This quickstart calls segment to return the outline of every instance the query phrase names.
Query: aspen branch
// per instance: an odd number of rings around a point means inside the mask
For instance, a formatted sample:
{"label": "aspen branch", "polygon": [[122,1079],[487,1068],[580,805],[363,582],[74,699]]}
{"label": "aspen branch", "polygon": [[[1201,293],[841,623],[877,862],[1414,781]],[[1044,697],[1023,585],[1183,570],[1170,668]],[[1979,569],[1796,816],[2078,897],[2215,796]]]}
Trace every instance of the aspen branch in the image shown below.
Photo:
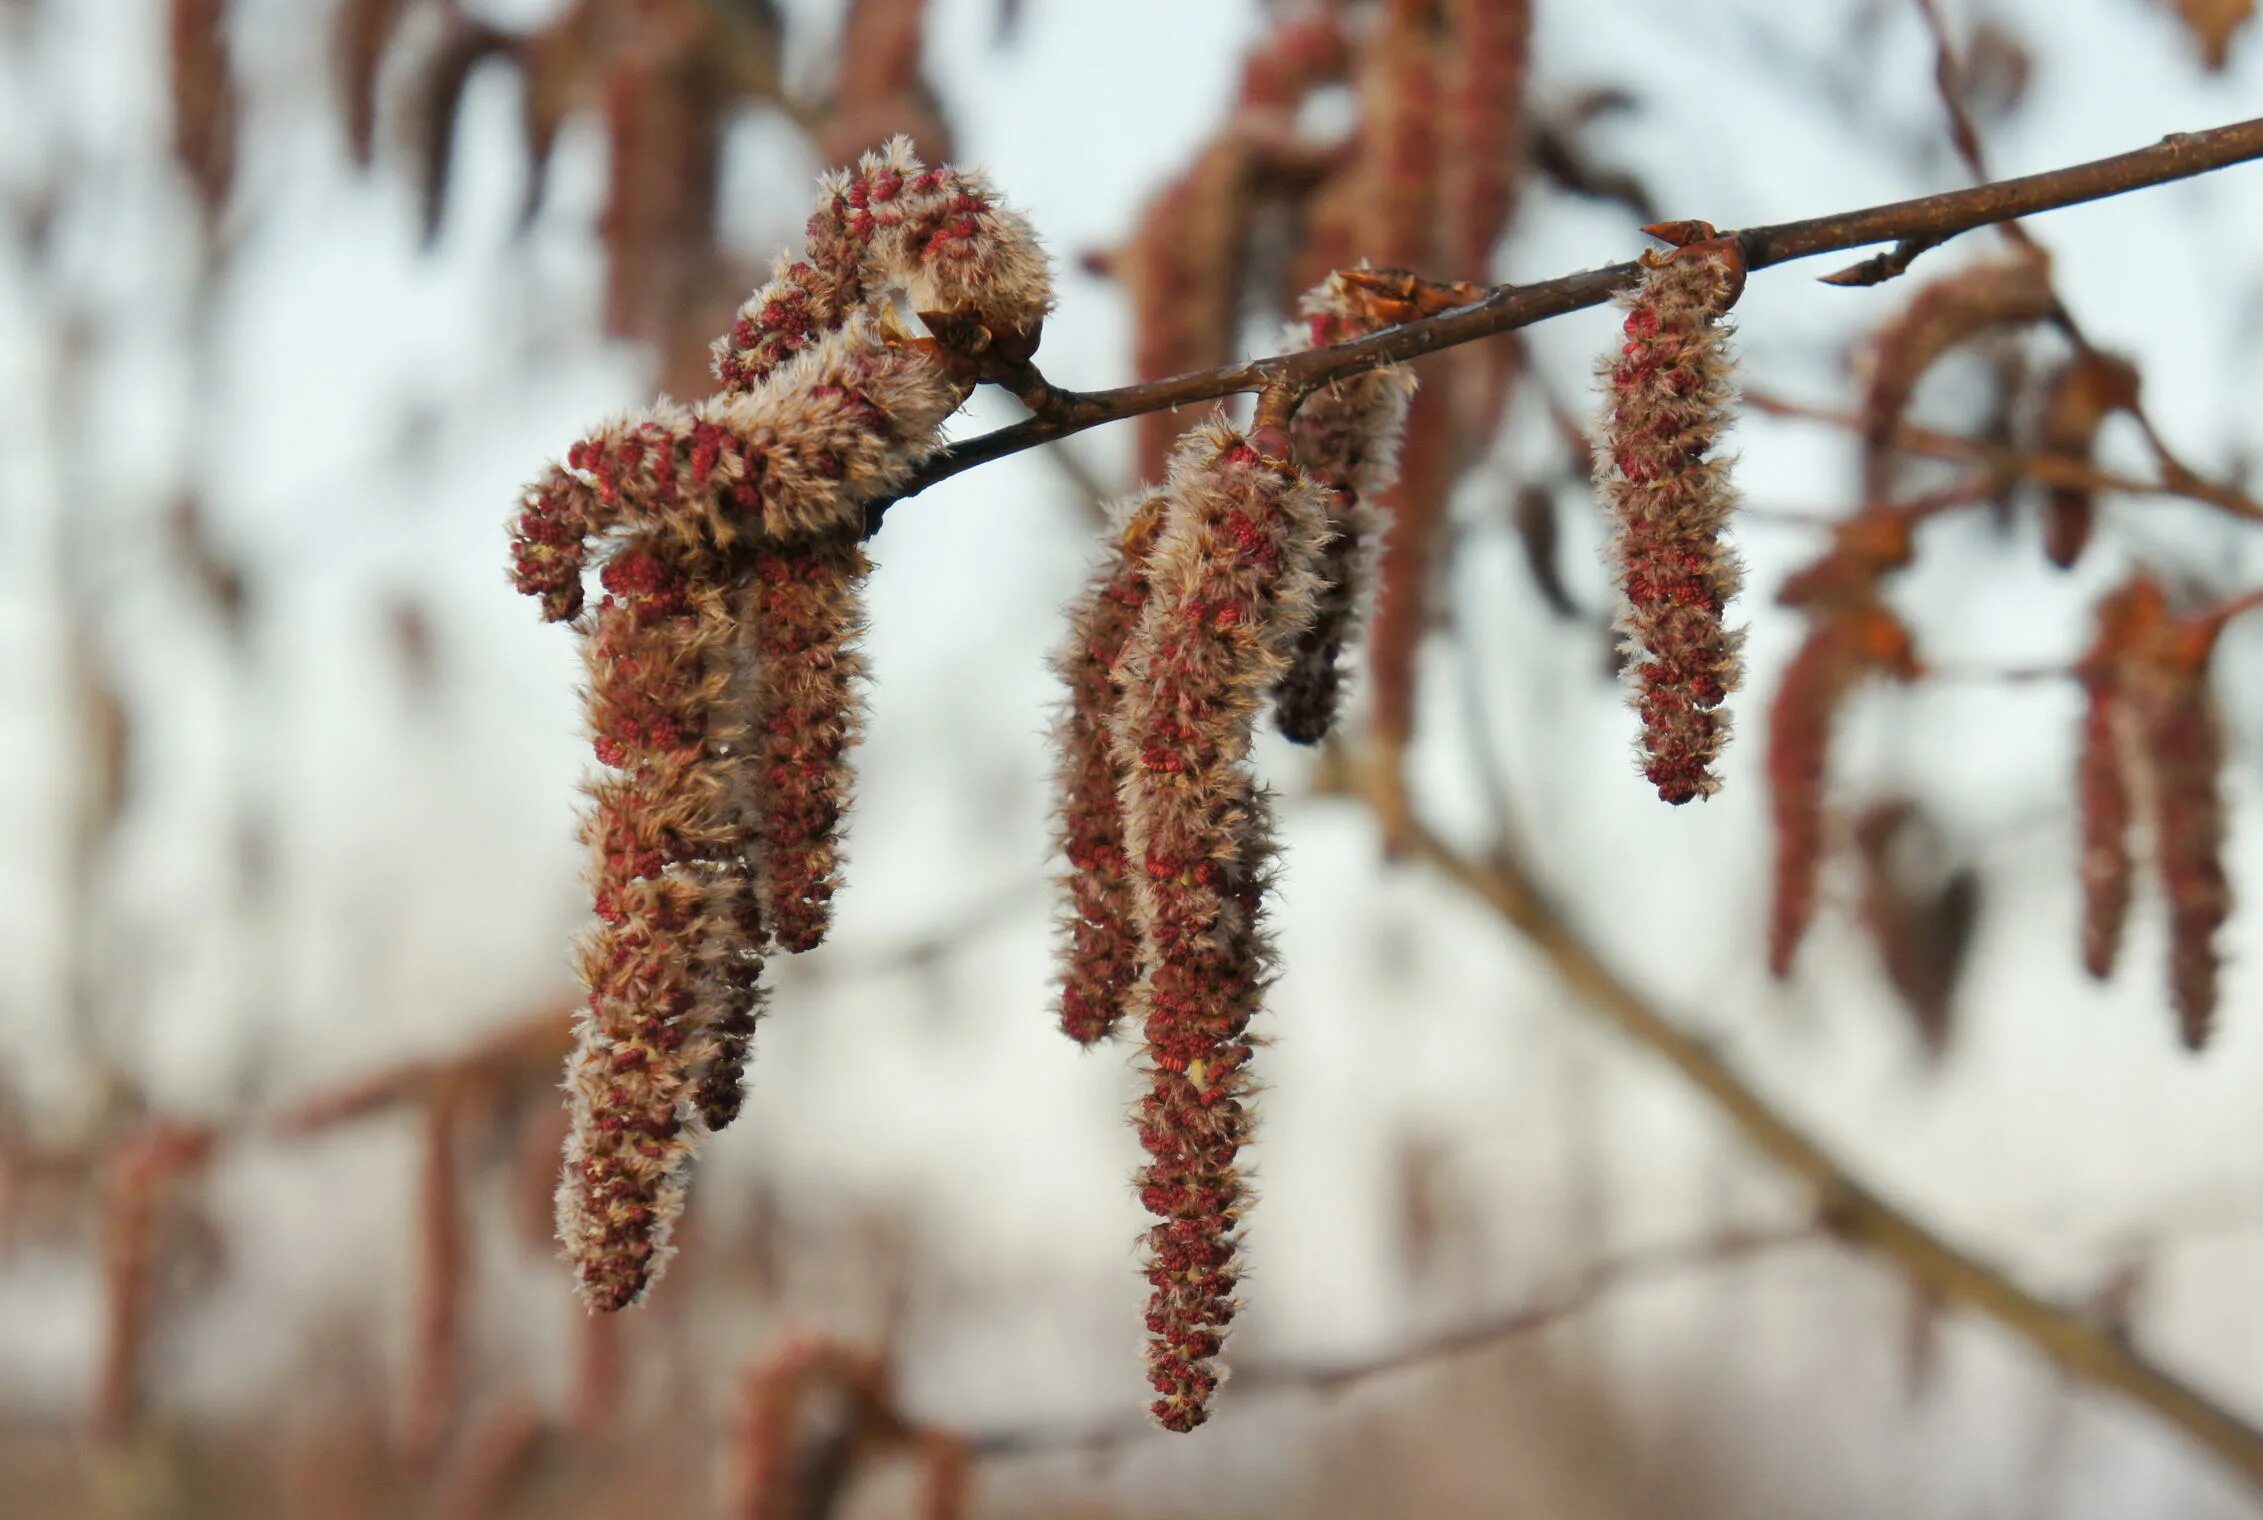
{"label": "aspen branch", "polygon": [[[1814,1222],[1769,1229],[1729,1229],[1704,1237],[1600,1259],[1515,1307],[1367,1357],[1330,1362],[1260,1362],[1237,1369],[1232,1382],[1237,1392],[1301,1392],[1325,1398],[1378,1379],[1493,1349],[1584,1314],[1621,1288],[1749,1261],[1777,1251],[1826,1239]],[[969,1448],[985,1459],[1070,1452],[1090,1457],[1107,1456],[1156,1433],[1152,1420],[1111,1419],[1085,1428],[1010,1427],[968,1435]]]}
{"label": "aspen branch", "polygon": [[2021,1287],[1993,1267],[1954,1246],[1861,1182],[1820,1144],[1779,1112],[1712,1050],[1705,1040],[1685,1030],[1611,970],[1518,860],[1504,853],[1482,861],[1462,855],[1415,822],[1409,841],[1412,852],[1490,906],[1538,950],[1585,1009],[1670,1065],[1713,1105],[1759,1155],[1807,1185],[1836,1237],[1875,1253],[1934,1299],[1991,1318],[2077,1379],[2124,1396],[2210,1453],[2257,1492],[2263,1492],[2263,1430],[2142,1355],[2124,1340]]}
{"label": "aspen branch", "polygon": [[[1530,284],[1494,286],[1476,301],[1351,341],[1103,391],[1079,392],[1053,386],[1026,365],[1008,386],[1034,413],[1028,420],[950,445],[921,468],[903,491],[868,508],[867,532],[877,531],[889,506],[967,469],[1113,421],[1273,387],[1301,394],[1335,379],[1505,333],[1601,303],[1634,282],[1642,266],[1630,261]],[[2263,117],[2199,132],[2171,134],[2152,146],[2064,168],[1822,217],[1733,231],[1749,270],[1882,243],[1928,248],[1976,228],[2179,180],[2263,157]]]}
{"label": "aspen branch", "polygon": [[[1974,462],[2003,475],[2016,476],[2047,485],[2140,496],[2166,496],[2186,499],[2246,520],[2263,522],[2263,503],[2230,486],[2212,482],[2183,467],[2164,464],[2160,479],[2148,479],[2107,470],[2078,459],[2052,453],[2023,451],[1903,423],[1889,439],[1890,446],[1903,452],[1942,460]],[[1739,399],[1752,410],[1773,416],[1812,421],[1857,432],[1867,425],[1858,413],[1788,399],[1765,392],[1744,390]]]}

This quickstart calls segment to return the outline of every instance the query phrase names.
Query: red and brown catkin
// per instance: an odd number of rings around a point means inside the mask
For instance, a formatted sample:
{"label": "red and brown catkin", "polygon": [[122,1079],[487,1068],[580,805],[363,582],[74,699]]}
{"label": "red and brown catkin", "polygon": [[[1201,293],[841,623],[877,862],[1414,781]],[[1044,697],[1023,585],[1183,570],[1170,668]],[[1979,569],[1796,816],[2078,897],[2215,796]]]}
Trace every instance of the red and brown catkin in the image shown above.
{"label": "red and brown catkin", "polygon": [[1138,1175],[1141,1202],[1160,1221],[1147,1235],[1149,1363],[1153,1416],[1167,1429],[1188,1430],[1204,1422],[1219,1375],[1215,1362],[1235,1309],[1236,1243],[1247,1190],[1236,1160],[1251,1131],[1249,1026],[1267,980],[1270,953],[1259,916],[1273,845],[1267,801],[1246,766],[1256,715],[1310,615],[1326,527],[1327,493],[1287,462],[1288,438],[1275,428],[1245,436],[1216,423],[1190,433],[1173,457],[1165,520],[1150,557],[1148,597],[1121,658],[1122,690],[1112,718],[1128,856],[1134,864],[1146,975],[1138,993],[1150,1089],[1135,1108],[1146,1164]]}
{"label": "red and brown catkin", "polygon": [[1642,769],[1665,802],[1678,805],[1714,793],[1721,784],[1714,768],[1730,726],[1721,705],[1740,680],[1742,632],[1727,629],[1723,613],[1742,582],[1739,564],[1720,538],[1736,504],[1727,462],[1717,450],[1731,418],[1730,357],[1723,318],[1742,287],[1742,261],[1732,241],[1714,239],[1648,258],[1641,282],[1622,297],[1624,342],[1599,370],[1607,394],[1596,442],[1597,481],[1614,524],[1612,550],[1621,596],[1618,618],[1640,721]]}
{"label": "red and brown catkin", "polygon": [[[570,1125],[558,1227],[587,1303],[608,1310],[637,1300],[665,1258],[696,1138],[735,1117],[766,948],[807,949],[823,938],[838,877],[838,842],[857,722],[865,506],[903,486],[972,384],[943,334],[989,351],[1028,352],[1051,299],[1046,263],[1029,230],[977,177],[921,167],[901,140],[824,183],[806,260],[785,262],[715,350],[723,393],[693,408],[666,403],[593,432],[529,489],[513,529],[517,582],[555,620],[576,618],[584,636],[596,756],[612,772],[594,783],[588,828],[598,920],[580,950],[590,999],[568,1070]],[[908,339],[886,309],[900,295],[929,316],[936,340]],[[583,572],[594,557],[607,595],[584,615]]]}
{"label": "red and brown catkin", "polygon": [[2141,628],[2157,625],[2166,614],[2164,597],[2156,583],[2141,577],[2109,595],[2099,603],[2097,635],[2078,669],[2085,697],[2076,773],[2082,896],[2081,946],[2084,967],[2093,978],[2109,978],[2118,956],[2133,895],[2133,862],[2129,838],[2135,817],[2130,774],[2134,737],[2125,689],[2125,663]]}
{"label": "red and brown catkin", "polygon": [[2231,890],[2223,859],[2228,827],[2219,784],[2227,742],[2207,673],[2222,621],[2214,615],[2174,616],[2158,583],[2140,576],[2101,602],[2096,640],[2079,667],[2088,698],[2077,784],[2083,846],[2085,964],[2097,976],[2109,974],[2130,898],[2129,828],[2141,810],[2151,830],[2155,869],[2169,913],[2171,992],[2182,1040],[2189,1049],[2202,1049],[2212,1033],[2221,967],[2214,937],[2230,915]]}
{"label": "red and brown catkin", "polygon": [[[1322,550],[1321,585],[1309,623],[1291,651],[1289,665],[1272,690],[1277,727],[1292,742],[1316,745],[1333,729],[1345,684],[1344,658],[1372,607],[1377,562],[1387,516],[1376,500],[1397,481],[1398,458],[1414,384],[1410,370],[1394,364],[1335,381],[1304,400],[1291,426],[1297,464],[1330,493],[1326,540]],[[1390,325],[1393,318],[1358,277],[1333,274],[1302,299],[1304,322],[1292,329],[1292,340],[1317,345],[1350,341]]]}
{"label": "red and brown catkin", "polygon": [[1862,681],[1875,675],[1910,681],[1919,671],[1909,633],[1894,616],[1875,601],[1857,600],[1823,609],[1783,676],[1771,711],[1767,750],[1770,801],[1775,833],[1773,896],[1768,929],[1768,960],[1773,975],[1787,977],[1814,912],[1825,841],[1825,788],[1833,724],[1846,697]]}
{"label": "red and brown catkin", "polygon": [[717,587],[693,584],[685,562],[665,556],[648,534],[623,546],[604,566],[605,590],[588,632],[589,702],[597,758],[616,773],[595,782],[587,829],[598,920],[581,945],[581,972],[591,994],[566,1079],[572,1120],[559,1199],[559,1230],[586,1300],[597,1308],[619,1308],[639,1297],[668,1252],[668,1238],[681,1205],[699,1116],[694,1046],[705,1034],[698,1017],[713,992],[701,986],[699,946],[715,943],[729,927],[708,922],[709,864],[735,847],[707,764],[706,710],[719,683],[730,632]]}
{"label": "red and brown catkin", "polygon": [[2166,901],[2170,925],[2170,986],[2182,1040],[2188,1049],[2201,1050],[2212,1034],[2221,962],[2214,937],[2230,915],[2231,893],[2223,859],[2228,826],[2218,782],[2226,754],[2223,725],[2207,681],[2208,640],[2213,635],[2180,625],[2140,697],[2148,762],[2156,867]]}
{"label": "red and brown catkin", "polygon": [[1067,690],[1054,730],[1060,849],[1068,867],[1060,879],[1066,901],[1064,963],[1059,1008],[1061,1027],[1073,1039],[1088,1046],[1115,1033],[1139,973],[1140,936],[1131,868],[1125,853],[1120,797],[1121,773],[1111,746],[1108,720],[1117,700],[1116,666],[1148,596],[1148,558],[1163,517],[1165,493],[1150,489],[1116,510],[1112,553],[1069,609],[1067,639],[1054,662]]}

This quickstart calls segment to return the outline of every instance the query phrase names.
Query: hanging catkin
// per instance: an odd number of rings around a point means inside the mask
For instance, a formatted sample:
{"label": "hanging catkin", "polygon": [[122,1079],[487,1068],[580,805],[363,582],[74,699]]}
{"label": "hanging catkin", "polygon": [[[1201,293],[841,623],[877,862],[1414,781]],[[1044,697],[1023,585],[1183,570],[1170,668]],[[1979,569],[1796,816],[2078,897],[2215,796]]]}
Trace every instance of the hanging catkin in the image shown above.
{"label": "hanging catkin", "polygon": [[[805,950],[823,938],[839,876],[838,832],[849,797],[849,752],[857,731],[864,508],[905,485],[972,384],[943,339],[910,339],[890,308],[902,298],[969,351],[1029,352],[1051,299],[1045,260],[1025,222],[1001,207],[980,177],[921,167],[901,140],[824,183],[805,259],[785,262],[716,348],[723,393],[693,408],[666,403],[592,433],[530,488],[514,525],[517,583],[554,619],[581,618],[597,757],[612,773],[594,782],[588,832],[598,919],[579,956],[591,997],[567,1075],[571,1123],[559,1200],[559,1232],[591,1306],[615,1309],[641,1296],[665,1258],[697,1137],[734,1117],[767,945]],[[607,595],[584,616],[583,569],[594,556]]]}
{"label": "hanging catkin", "polygon": [[1150,556],[1148,596],[1120,660],[1124,678],[1111,729],[1122,782],[1125,846],[1136,884],[1146,978],[1136,995],[1149,1089],[1135,1110],[1147,1163],[1139,1175],[1140,1201],[1160,1222],[1147,1234],[1149,1365],[1154,1417],[1166,1428],[1185,1431],[1203,1422],[1219,1375],[1215,1363],[1235,1308],[1236,1246],[1248,1188],[1236,1160],[1250,1133],[1250,1025],[1267,980],[1272,955],[1261,919],[1263,889],[1273,850],[1268,803],[1246,764],[1257,712],[1311,616],[1327,523],[1326,493],[1287,462],[1287,438],[1276,429],[1247,436],[1217,423],[1189,433],[1173,456],[1162,526]]}

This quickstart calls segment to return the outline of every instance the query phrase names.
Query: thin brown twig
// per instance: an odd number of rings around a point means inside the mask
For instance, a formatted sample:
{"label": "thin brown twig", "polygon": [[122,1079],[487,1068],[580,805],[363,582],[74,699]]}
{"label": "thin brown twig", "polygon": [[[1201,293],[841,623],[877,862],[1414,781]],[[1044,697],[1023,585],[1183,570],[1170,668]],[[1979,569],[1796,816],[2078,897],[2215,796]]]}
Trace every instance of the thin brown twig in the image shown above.
{"label": "thin brown twig", "polygon": [[[1747,1261],[1778,1250],[1829,1238],[1816,1223],[1774,1228],[1729,1229],[1694,1240],[1639,1250],[1594,1262],[1559,1286],[1542,1292],[1517,1306],[1371,1356],[1338,1361],[1263,1361],[1238,1368],[1232,1379],[1235,1390],[1328,1397],[1389,1376],[1495,1348],[1549,1328],[1592,1309],[1619,1288]],[[1011,1427],[968,1436],[970,1448],[984,1458],[1070,1453],[1093,1457],[1109,1456],[1157,1432],[1147,1419],[1112,1418],[1088,1427]]]}
{"label": "thin brown twig", "polygon": [[[1965,103],[1962,68],[1936,0],[1914,0],[1936,50],[1935,84],[1948,118],[1952,144],[1977,182],[1989,179],[1985,149]],[[2200,479],[2171,449],[2140,402],[2130,407],[2164,480],[2176,484]],[[2100,353],[2072,312],[2062,302],[2054,322],[2077,349],[2087,356],[2098,357]],[[2030,251],[2040,251],[2041,244],[2017,222],[2006,222],[1998,229],[2011,241]],[[1900,261],[1891,273],[1901,273],[1921,248],[1907,252],[1899,246],[1891,257]],[[1833,278],[1837,283],[1872,283],[1876,281]]]}
{"label": "thin brown twig", "polygon": [[[967,469],[1098,426],[1154,411],[1284,386],[1300,394],[1333,379],[1490,337],[1602,303],[1638,277],[1640,264],[1626,262],[1530,284],[1492,287],[1474,301],[1352,341],[1104,391],[1078,392],[1056,387],[1031,370],[1011,378],[1010,387],[1034,414],[1029,420],[954,444],[935,455],[896,497],[872,504],[866,529],[876,531],[890,505]],[[1972,229],[2160,184],[2263,158],[2263,117],[2200,132],[2172,134],[2149,147],[2068,167],[1858,210],[1733,232],[1750,270],[1883,242],[1930,238],[1936,243]]]}
{"label": "thin brown twig", "polygon": [[[1970,438],[1905,424],[1892,435],[1891,445],[1901,451],[1933,458],[1981,463],[1993,471],[2014,475],[2043,484],[2101,492],[2183,498],[2249,521],[2263,521],[2263,505],[2235,488],[2206,480],[2188,472],[2151,479],[2105,470],[2085,461],[2060,455],[2009,449]],[[1852,431],[1866,426],[1859,413],[1784,398],[1765,391],[1745,389],[1739,398],[1749,409],[1772,416],[1813,421]]]}
{"label": "thin brown twig", "polygon": [[1788,1119],[1698,1038],[1654,1006],[1605,963],[1519,860],[1504,852],[1484,862],[1467,857],[1416,823],[1412,851],[1487,904],[1544,956],[1581,1006],[1668,1063],[1712,1104],[1760,1155],[1809,1186],[1835,1236],[1871,1251],[1903,1273],[1920,1292],[1995,1320],[2072,1376],[2130,1399],[2215,1457],[2256,1491],[2263,1492],[2263,1430],[2087,1319],[2021,1288],[2003,1273],[1949,1243],[1854,1177],[1825,1148]]}

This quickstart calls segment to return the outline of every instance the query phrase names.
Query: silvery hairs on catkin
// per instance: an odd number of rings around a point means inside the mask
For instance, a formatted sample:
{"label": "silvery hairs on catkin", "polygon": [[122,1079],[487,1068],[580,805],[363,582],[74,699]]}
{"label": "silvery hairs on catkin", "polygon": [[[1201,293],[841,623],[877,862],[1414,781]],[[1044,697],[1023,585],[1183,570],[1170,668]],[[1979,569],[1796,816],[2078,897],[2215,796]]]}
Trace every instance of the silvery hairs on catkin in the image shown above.
{"label": "silvery hairs on catkin", "polygon": [[1189,1430],[1203,1422],[1220,1376],[1215,1362],[1235,1310],[1236,1244],[1248,1191],[1236,1157],[1250,1135],[1249,1026],[1269,976],[1271,953],[1260,915],[1273,844],[1267,799],[1248,769],[1256,716],[1312,615],[1327,524],[1328,493],[1288,462],[1288,438],[1277,428],[1247,436],[1214,422],[1188,433],[1173,454],[1162,524],[1148,558],[1148,594],[1121,654],[1119,699],[1109,716],[1145,975],[1132,1000],[1142,1025],[1148,1090],[1135,1108],[1146,1162],[1138,1177],[1141,1202],[1159,1220],[1146,1239],[1151,1413],[1166,1429]]}
{"label": "silvery hairs on catkin", "polygon": [[[1132,866],[1126,859],[1119,794],[1124,778],[1111,747],[1107,722],[1119,696],[1118,663],[1148,598],[1148,561],[1169,497],[1167,490],[1152,487],[1113,509],[1110,551],[1067,612],[1068,633],[1053,662],[1067,692],[1055,726],[1058,834],[1065,908],[1059,1022],[1070,1037],[1087,1046],[1116,1033],[1140,968]],[[1342,666],[1372,602],[1374,564],[1385,516],[1373,499],[1393,482],[1413,376],[1402,366],[1387,366],[1332,382],[1305,399],[1290,428],[1297,465],[1329,493],[1313,609],[1270,690],[1278,725],[1293,741],[1316,744],[1333,725],[1343,687]],[[1333,273],[1302,299],[1303,320],[1289,329],[1290,346],[1348,341],[1391,324],[1365,285]]]}
{"label": "silvery hairs on catkin", "polygon": [[1720,785],[1715,766],[1730,725],[1720,706],[1740,682],[1742,633],[1726,629],[1722,614],[1742,582],[1739,564],[1720,538],[1736,504],[1728,467],[1717,448],[1731,417],[1730,359],[1724,316],[1742,287],[1742,262],[1731,239],[1710,240],[1646,257],[1640,282],[1619,296],[1625,341],[1598,366],[1606,394],[1596,438],[1596,480],[1613,522],[1612,553],[1620,594],[1618,628],[1624,636],[1633,705],[1640,716],[1642,769],[1663,800],[1678,805],[1713,793]]}
{"label": "silvery hairs on catkin", "polygon": [[[768,943],[802,949],[823,935],[861,673],[849,645],[860,622],[864,507],[900,488],[941,443],[939,428],[970,387],[936,342],[909,339],[891,306],[908,299],[944,329],[990,342],[1031,345],[1051,299],[1044,257],[1025,221],[1000,209],[979,177],[921,167],[900,141],[824,182],[806,261],[787,261],[717,349],[724,392],[691,408],[667,402],[597,430],[529,487],[514,526],[517,583],[555,620],[576,619],[588,665],[595,750],[612,773],[593,782],[588,834],[599,920],[580,946],[581,969],[591,992],[566,1080],[572,1121],[559,1200],[560,1236],[591,1306],[616,1309],[642,1296],[664,1262],[696,1139],[733,1116]],[[594,556],[607,594],[584,614],[583,570]]]}

